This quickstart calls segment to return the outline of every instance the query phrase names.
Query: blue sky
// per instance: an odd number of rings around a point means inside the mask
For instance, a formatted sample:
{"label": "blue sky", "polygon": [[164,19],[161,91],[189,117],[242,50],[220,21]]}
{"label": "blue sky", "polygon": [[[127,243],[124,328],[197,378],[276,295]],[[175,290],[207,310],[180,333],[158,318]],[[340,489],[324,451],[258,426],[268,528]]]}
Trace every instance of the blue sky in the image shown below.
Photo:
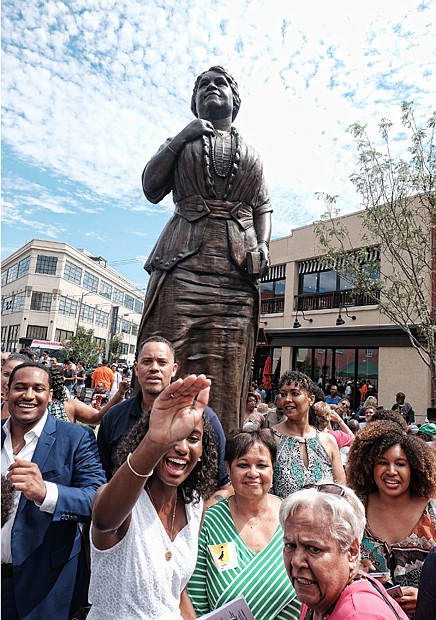
{"label": "blue sky", "polygon": [[[171,196],[158,205],[151,205],[142,194],[141,173],[146,162],[164,140],[181,130],[191,119],[190,99],[195,76],[215,63],[225,66],[238,80],[242,103],[235,125],[246,140],[259,151],[263,159],[273,205],[273,238],[289,234],[293,228],[311,223],[321,215],[323,207],[314,194],[323,191],[340,196],[342,213],[358,211],[360,204],[348,177],[356,166],[356,152],[348,128],[355,120],[368,124],[369,132],[376,136],[378,123],[384,116],[392,120],[400,133],[401,100],[414,100],[418,119],[427,119],[435,105],[435,60],[436,0],[328,0],[162,0],[64,0],[26,0],[25,4],[10,0],[2,1],[2,259],[33,238],[62,241],[105,257],[109,264],[143,288],[148,280],[142,266],[172,210]],[[406,148],[399,138],[397,149]]]}

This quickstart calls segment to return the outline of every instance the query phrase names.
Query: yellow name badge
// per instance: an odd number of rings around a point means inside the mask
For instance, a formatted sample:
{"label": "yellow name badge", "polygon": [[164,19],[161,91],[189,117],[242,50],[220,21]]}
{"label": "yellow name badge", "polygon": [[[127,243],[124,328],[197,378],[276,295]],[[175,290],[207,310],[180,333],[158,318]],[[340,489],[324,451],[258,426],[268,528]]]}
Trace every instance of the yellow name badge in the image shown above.
{"label": "yellow name badge", "polygon": [[238,563],[236,549],[234,541],[229,542],[224,542],[219,544],[213,545],[209,545],[208,547],[213,559],[215,565],[219,571],[224,571],[233,568],[237,567]]}

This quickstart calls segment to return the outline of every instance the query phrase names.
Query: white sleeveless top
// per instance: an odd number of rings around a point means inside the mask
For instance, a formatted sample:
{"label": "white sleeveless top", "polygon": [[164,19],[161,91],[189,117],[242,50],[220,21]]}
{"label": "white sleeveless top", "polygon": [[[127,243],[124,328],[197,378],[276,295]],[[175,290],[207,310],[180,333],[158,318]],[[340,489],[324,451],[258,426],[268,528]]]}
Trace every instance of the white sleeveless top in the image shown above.
{"label": "white sleeveless top", "polygon": [[[195,504],[185,504],[187,524],[177,535],[172,543],[144,489],[132,511],[132,517],[128,531],[123,539],[110,549],[101,551],[93,545],[91,528],[91,578],[89,592],[89,600],[92,605],[88,620],[177,620],[181,618],[179,606],[181,593],[187,584],[194,570],[196,564],[199,530],[202,512],[202,502]],[[164,557],[168,547],[173,555],[169,561]]]}

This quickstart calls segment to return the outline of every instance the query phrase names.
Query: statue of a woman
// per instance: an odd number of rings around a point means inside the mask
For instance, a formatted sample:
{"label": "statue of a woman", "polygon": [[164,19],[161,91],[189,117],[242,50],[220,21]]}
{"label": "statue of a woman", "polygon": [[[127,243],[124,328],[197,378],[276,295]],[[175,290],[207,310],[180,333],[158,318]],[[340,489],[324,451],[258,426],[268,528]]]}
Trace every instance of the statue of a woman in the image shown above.
{"label": "statue of a woman", "polygon": [[150,277],[139,334],[138,343],[152,335],[161,334],[174,344],[180,377],[190,373],[205,373],[212,381],[210,404],[219,417],[226,432],[239,424],[248,391],[259,317],[259,299],[258,278],[267,271],[271,228],[271,209],[261,161],[256,151],[245,142],[232,125],[241,104],[236,81],[221,67],[215,65],[197,78],[192,96],[191,109],[196,118],[173,138],[168,140],[148,163],[143,173],[143,191],[150,202],[158,203],[172,190],[175,207],[175,213],[163,231],[145,265]]}

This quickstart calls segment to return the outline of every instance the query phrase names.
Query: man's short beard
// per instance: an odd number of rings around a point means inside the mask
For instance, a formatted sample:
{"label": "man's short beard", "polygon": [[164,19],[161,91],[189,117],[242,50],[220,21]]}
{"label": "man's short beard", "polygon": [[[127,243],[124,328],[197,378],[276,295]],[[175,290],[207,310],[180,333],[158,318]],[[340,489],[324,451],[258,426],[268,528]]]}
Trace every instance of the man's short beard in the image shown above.
{"label": "man's short beard", "polygon": [[147,386],[144,390],[147,394],[155,396],[159,395],[165,388],[167,386],[163,386],[163,384],[158,384],[160,385]]}

